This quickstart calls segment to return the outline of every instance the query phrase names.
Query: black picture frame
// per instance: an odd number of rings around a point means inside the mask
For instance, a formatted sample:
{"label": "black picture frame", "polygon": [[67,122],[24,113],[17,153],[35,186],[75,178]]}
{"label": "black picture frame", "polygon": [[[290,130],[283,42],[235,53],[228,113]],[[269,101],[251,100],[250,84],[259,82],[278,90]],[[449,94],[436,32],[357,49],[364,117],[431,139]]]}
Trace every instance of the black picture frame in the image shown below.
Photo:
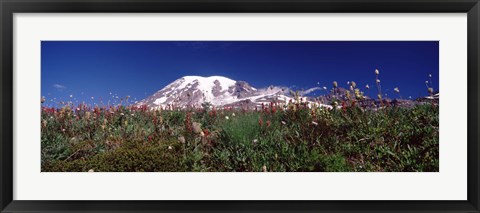
{"label": "black picture frame", "polygon": [[[479,113],[478,99],[480,94],[479,73],[480,39],[479,35],[480,5],[478,0],[335,0],[223,0],[87,0],[83,1],[53,0],[0,0],[1,18],[1,55],[0,60],[1,68],[0,77],[1,81],[0,132],[1,139],[0,148],[0,212],[135,212],[140,211],[157,212],[211,212],[215,211],[246,212],[311,212],[315,211],[332,212],[370,212],[374,211],[387,212],[480,212],[479,185],[479,127],[478,129]],[[19,201],[13,200],[13,121],[13,39],[13,13],[100,13],[109,13],[124,12],[161,13],[184,12],[192,12],[196,13],[209,12],[215,13],[220,12],[239,13],[254,12],[319,13],[326,12],[333,13],[345,12],[356,13],[467,13],[468,23],[468,183],[468,199],[464,201]]]}

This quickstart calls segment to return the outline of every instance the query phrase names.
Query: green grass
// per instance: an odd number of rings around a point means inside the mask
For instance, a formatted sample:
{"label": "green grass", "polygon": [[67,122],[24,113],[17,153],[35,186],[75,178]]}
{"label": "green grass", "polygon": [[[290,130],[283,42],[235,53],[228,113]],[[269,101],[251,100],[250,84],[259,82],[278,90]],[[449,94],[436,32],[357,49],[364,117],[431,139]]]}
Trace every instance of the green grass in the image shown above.
{"label": "green grass", "polygon": [[[110,109],[84,109],[73,111],[65,108],[55,112],[46,108],[42,112],[42,172],[69,171],[87,171],[91,169],[101,172],[168,171],[191,172],[259,172],[265,170],[271,172],[376,172],[380,171],[403,172],[434,172],[439,170],[439,113],[438,106],[427,104],[409,108],[389,107],[377,110],[364,110],[360,107],[347,107],[340,109],[308,108],[292,104],[285,109],[279,106],[270,106],[258,111],[222,110],[151,111],[129,107],[121,107]],[[200,123],[204,133],[193,132],[190,127],[195,122]],[[179,137],[185,138],[185,143],[179,142]]]}

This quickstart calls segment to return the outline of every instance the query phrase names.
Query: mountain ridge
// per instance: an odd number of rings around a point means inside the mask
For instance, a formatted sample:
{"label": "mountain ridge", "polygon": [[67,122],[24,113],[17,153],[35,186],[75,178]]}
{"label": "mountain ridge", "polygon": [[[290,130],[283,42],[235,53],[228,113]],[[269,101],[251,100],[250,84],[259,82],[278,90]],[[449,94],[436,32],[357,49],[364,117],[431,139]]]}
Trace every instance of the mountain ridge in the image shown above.
{"label": "mountain ridge", "polygon": [[137,105],[146,105],[149,107],[163,107],[174,106],[182,108],[189,107],[201,107],[202,103],[207,102],[214,106],[228,106],[245,105],[246,102],[249,105],[260,105],[263,103],[268,103],[275,98],[282,101],[288,101],[293,98],[287,96],[288,88],[284,87],[271,87],[263,89],[258,89],[251,86],[248,82],[239,80],[239,81],[222,76],[210,76],[206,77],[200,76],[184,76],[169,84],[152,95],[138,102]]}

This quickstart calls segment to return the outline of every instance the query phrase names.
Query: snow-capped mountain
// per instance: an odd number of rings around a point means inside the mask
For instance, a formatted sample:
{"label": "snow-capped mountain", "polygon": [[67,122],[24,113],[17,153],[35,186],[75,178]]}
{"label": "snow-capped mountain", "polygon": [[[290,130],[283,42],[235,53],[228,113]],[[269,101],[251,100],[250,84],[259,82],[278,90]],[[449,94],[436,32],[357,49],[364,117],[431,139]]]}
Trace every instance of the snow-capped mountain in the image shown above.
{"label": "snow-capped mountain", "polygon": [[[172,107],[177,108],[182,108],[193,107],[197,108],[202,107],[202,103],[209,102],[212,106],[219,107],[248,108],[252,109],[263,104],[269,104],[272,102],[283,104],[295,99],[289,88],[285,87],[272,86],[261,89],[254,88],[248,83],[244,81],[237,81],[221,76],[212,76],[208,77],[194,76],[185,76],[174,81],[152,95],[136,103],[137,107],[145,105],[150,108],[168,108]],[[303,102],[307,102],[309,106],[314,103],[317,106],[321,106],[331,108],[329,104],[334,100],[346,100],[346,96],[347,90],[343,88],[337,88],[334,95],[329,91],[323,95],[315,97],[306,97],[307,94],[320,88],[315,87],[304,91],[298,91],[297,95],[301,98]],[[384,100],[400,106],[413,106],[427,101],[431,103],[431,99],[438,101],[438,91],[435,95],[413,100],[396,100],[384,99]],[[370,106],[377,101],[366,96],[363,102],[366,106]]]}
{"label": "snow-capped mountain", "polygon": [[194,76],[185,76],[176,80],[154,94],[137,103],[137,105],[146,105],[149,107],[162,107],[173,106],[182,108],[189,107],[201,107],[202,103],[207,102],[214,106],[256,106],[265,103],[269,103],[273,100],[284,102],[288,102],[291,98],[287,96],[288,89],[286,88],[272,86],[265,89],[257,89],[253,87],[245,81],[237,81],[221,76],[212,76],[208,77]]}

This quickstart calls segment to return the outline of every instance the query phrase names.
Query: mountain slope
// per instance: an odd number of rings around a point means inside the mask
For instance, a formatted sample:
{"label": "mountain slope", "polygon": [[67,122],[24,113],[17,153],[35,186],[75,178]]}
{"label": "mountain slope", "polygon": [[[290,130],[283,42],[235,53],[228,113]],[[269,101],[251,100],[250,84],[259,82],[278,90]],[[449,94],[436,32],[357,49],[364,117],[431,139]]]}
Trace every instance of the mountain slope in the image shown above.
{"label": "mountain slope", "polygon": [[[168,108],[172,107],[181,109],[189,107],[202,107],[202,103],[209,102],[212,106],[219,107],[249,108],[252,109],[263,104],[268,106],[271,102],[280,103],[287,103],[294,100],[290,93],[290,89],[286,87],[271,86],[267,88],[259,89],[254,88],[248,83],[244,81],[237,81],[221,76],[212,76],[208,77],[196,76],[185,76],[174,81],[152,95],[138,102],[136,105],[139,106],[145,105],[150,108]],[[316,102],[315,98],[303,96],[311,90],[316,90],[319,88],[314,88],[299,94],[299,98],[308,103]],[[326,107],[331,107],[330,105],[320,104]]]}
{"label": "mountain slope", "polygon": [[221,106],[233,103],[249,97],[253,95],[257,92],[256,88],[250,86],[247,82],[241,81],[237,81],[221,76],[212,76],[208,77],[194,76],[185,76],[176,80],[154,94],[137,103],[139,105],[146,105],[150,107],[164,107],[172,105],[182,108],[190,106],[196,107],[200,107],[202,103],[209,102],[215,106]]}

